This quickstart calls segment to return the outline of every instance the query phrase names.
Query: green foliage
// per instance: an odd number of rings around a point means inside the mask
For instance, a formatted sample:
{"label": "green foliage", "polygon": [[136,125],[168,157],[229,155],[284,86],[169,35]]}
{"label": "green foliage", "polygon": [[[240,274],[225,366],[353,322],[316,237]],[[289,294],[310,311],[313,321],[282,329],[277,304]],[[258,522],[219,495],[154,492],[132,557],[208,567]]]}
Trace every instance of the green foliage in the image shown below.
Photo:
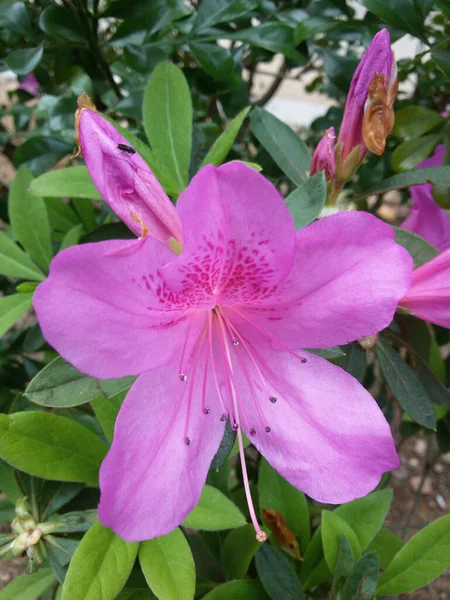
{"label": "green foliage", "polygon": [[245,518],[236,506],[218,490],[208,485],[205,485],[200,499],[198,504],[187,517],[183,523],[183,526],[201,530],[212,531],[231,529],[243,526],[245,523]]}

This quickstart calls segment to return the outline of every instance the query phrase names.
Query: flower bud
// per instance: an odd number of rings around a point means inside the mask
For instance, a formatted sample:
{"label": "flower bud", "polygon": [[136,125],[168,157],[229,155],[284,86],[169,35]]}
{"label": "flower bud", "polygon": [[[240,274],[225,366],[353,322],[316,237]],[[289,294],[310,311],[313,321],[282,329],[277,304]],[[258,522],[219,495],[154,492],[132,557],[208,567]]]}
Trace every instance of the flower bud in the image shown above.
{"label": "flower bud", "polygon": [[29,73],[24,80],[19,83],[18,88],[23,90],[32,96],[37,96],[39,88],[39,83],[33,73]]}
{"label": "flower bud", "polygon": [[182,244],[183,240],[180,220],[175,208],[147,164],[110,122],[98,113],[87,95],[83,94],[78,100],[78,108],[75,119],[75,136],[82,153],[92,180],[103,199],[124,223],[138,236],[144,237],[148,234],[157,237],[167,248],[171,237]]}
{"label": "flower bud", "polygon": [[325,133],[316,148],[312,158],[310,174],[312,175],[321,171],[325,171],[325,176],[328,182],[334,178],[335,167],[334,144],[335,136],[334,127],[330,127]]}

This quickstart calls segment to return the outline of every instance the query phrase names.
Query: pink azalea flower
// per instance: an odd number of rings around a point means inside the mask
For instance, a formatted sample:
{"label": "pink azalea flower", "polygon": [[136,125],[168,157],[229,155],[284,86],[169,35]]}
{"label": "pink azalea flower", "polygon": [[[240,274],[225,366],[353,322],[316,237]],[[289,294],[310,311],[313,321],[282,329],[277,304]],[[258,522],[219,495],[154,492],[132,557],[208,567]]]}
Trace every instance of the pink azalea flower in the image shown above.
{"label": "pink azalea flower", "polygon": [[[150,234],[138,240],[107,241],[76,246],[59,253],[52,263],[49,277],[37,290],[33,302],[46,340],[67,360],[83,372],[100,379],[139,375],[118,415],[113,444],[101,468],[99,519],[126,540],[143,540],[168,533],[181,523],[198,501],[211,462],[222,439],[227,418],[237,432],[250,516],[260,541],[264,540],[252,503],[245,465],[241,430],[287,480],[319,502],[342,503],[367,494],[378,484],[381,474],[399,465],[388,423],[371,395],[345,371],[302,348],[327,348],[373,334],[389,325],[400,299],[409,290],[412,266],[409,254],[395,243],[393,230],[369,214],[354,212],[337,213],[295,233],[292,219],[277,189],[262,176],[247,166],[233,162],[217,168],[209,164],[199,172],[180,196],[176,209],[185,241],[179,256]],[[135,210],[114,169],[132,182],[137,156],[126,152],[115,154],[98,130],[101,122],[96,114],[94,124],[81,114],[80,137],[88,168],[111,206],[120,207],[122,217],[131,228],[135,222],[121,209]],[[140,208],[147,197],[151,203],[139,214],[146,229],[152,230],[146,220],[154,194],[153,177],[147,166],[140,164],[142,181],[153,182],[137,197]],[[127,197],[123,200],[100,171],[108,173]]]}
{"label": "pink azalea flower", "polygon": [[[424,184],[411,187],[410,189],[411,197],[413,202],[410,214],[402,223],[401,227],[417,234],[425,239],[439,250],[442,251],[450,246],[450,218],[447,212],[440,207],[434,200],[432,194],[433,184]],[[418,164],[416,168],[428,168],[441,166],[445,155],[445,145],[439,145],[432,156]]]}
{"label": "pink azalea flower", "polygon": [[450,329],[450,248],[447,249],[430,261],[413,271],[412,285],[409,291],[404,298],[400,301],[399,305],[409,311],[418,318]]}
{"label": "pink azalea flower", "polygon": [[392,129],[394,122],[393,105],[396,97],[398,86],[396,65],[390,43],[390,38],[388,30],[384,29],[376,34],[360,62],[352,80],[344,111],[344,114],[336,146],[337,176],[341,181],[345,181],[351,177],[368,151],[381,155],[384,151],[386,139]]}
{"label": "pink azalea flower", "polygon": [[335,169],[334,144],[335,136],[334,127],[330,127],[325,133],[316,148],[312,158],[311,167],[311,175],[324,170],[327,181],[333,180]]}
{"label": "pink azalea flower", "polygon": [[35,96],[37,95],[39,88],[39,83],[33,73],[29,73],[23,81],[18,84],[18,89],[22,89],[30,94],[30,95]]}

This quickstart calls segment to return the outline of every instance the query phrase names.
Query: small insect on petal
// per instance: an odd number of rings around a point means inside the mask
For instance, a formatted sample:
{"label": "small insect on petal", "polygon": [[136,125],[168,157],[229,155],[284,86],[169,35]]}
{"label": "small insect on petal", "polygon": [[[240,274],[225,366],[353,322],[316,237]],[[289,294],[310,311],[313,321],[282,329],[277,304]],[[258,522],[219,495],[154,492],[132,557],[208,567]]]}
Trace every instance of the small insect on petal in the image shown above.
{"label": "small insect on petal", "polygon": [[119,143],[117,146],[118,149],[129,154],[135,154],[136,152],[136,150],[130,146],[123,144]]}

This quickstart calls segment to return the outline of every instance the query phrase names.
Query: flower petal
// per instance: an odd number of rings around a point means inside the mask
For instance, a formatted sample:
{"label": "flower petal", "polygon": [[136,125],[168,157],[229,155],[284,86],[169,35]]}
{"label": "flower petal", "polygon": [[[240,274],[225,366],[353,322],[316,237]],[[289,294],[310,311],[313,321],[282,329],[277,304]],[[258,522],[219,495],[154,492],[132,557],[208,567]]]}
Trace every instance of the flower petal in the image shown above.
{"label": "flower petal", "polygon": [[445,210],[444,210],[434,201],[430,190],[424,189],[432,186],[427,184],[422,186],[417,186],[411,189],[411,195],[413,200],[413,204],[409,216],[405,219],[401,225],[402,228],[413,232],[422,237],[441,251],[450,246],[450,218]]}
{"label": "flower petal", "polygon": [[[234,367],[240,398],[250,424],[254,431],[252,435],[242,418],[241,423],[252,442],[276,470],[292,484],[319,502],[336,504],[346,502],[365,495],[376,487],[383,472],[396,468],[399,463],[389,426],[377,404],[364,387],[346,372],[321,358],[302,351],[307,360],[305,364],[284,351],[276,350],[259,336],[253,335],[247,341],[266,382],[265,388],[250,359],[241,350],[241,358]],[[257,394],[252,395],[242,365],[243,360],[247,365],[247,370]]]}
{"label": "flower petal", "polygon": [[297,243],[293,269],[272,298],[257,305],[241,307],[241,311],[250,319],[282,343],[292,348],[324,348],[346,343],[382,330],[390,324],[400,299],[410,287],[412,268],[412,260],[406,250],[396,244],[392,228],[369,214],[360,212],[343,212],[322,219],[297,232]]}
{"label": "flower petal", "polygon": [[182,299],[175,299],[158,274],[158,269],[175,256],[154,238],[145,238],[144,240],[120,241],[110,241],[76,246],[59,253],[51,265],[49,278],[39,286],[34,296],[34,306],[45,338],[63,357],[84,373],[101,378],[114,378],[141,373],[167,361],[182,341],[183,333],[189,325],[189,304]]}
{"label": "flower petal", "polygon": [[194,178],[187,189],[180,196],[177,207],[183,226],[185,245],[181,256],[163,270],[163,276],[171,287],[176,290],[195,286],[212,307],[216,304],[226,305],[237,301],[241,302],[247,299],[264,297],[270,288],[282,281],[291,268],[294,248],[295,232],[292,218],[276,188],[261,175],[250,168],[237,162],[232,162],[217,168],[211,165],[204,167]]}
{"label": "flower petal", "polygon": [[[126,541],[139,541],[167,534],[181,523],[198,502],[212,459],[216,453],[223,435],[225,423],[219,419],[222,413],[211,375],[207,379],[206,391],[209,413],[205,412],[202,402],[205,353],[198,364],[198,373],[193,384],[191,403],[189,403],[190,380],[180,381],[178,374],[178,360],[140,376],[130,391],[121,409],[116,424],[113,444],[101,467],[100,476],[101,498],[99,508],[99,517],[104,526],[110,527]],[[190,410],[189,424],[186,430],[186,414]],[[187,435],[191,443],[184,442]]]}
{"label": "flower petal", "polygon": [[81,147],[86,164],[94,184],[105,201],[126,225],[138,236],[145,235],[147,229],[149,234],[160,240],[164,245],[168,246],[170,236],[182,243],[181,225],[175,208],[147,164],[135,150],[128,151],[120,149],[119,145],[129,149],[127,140],[117,131],[115,127],[99,114],[87,109],[83,109],[79,120],[79,134]]}

